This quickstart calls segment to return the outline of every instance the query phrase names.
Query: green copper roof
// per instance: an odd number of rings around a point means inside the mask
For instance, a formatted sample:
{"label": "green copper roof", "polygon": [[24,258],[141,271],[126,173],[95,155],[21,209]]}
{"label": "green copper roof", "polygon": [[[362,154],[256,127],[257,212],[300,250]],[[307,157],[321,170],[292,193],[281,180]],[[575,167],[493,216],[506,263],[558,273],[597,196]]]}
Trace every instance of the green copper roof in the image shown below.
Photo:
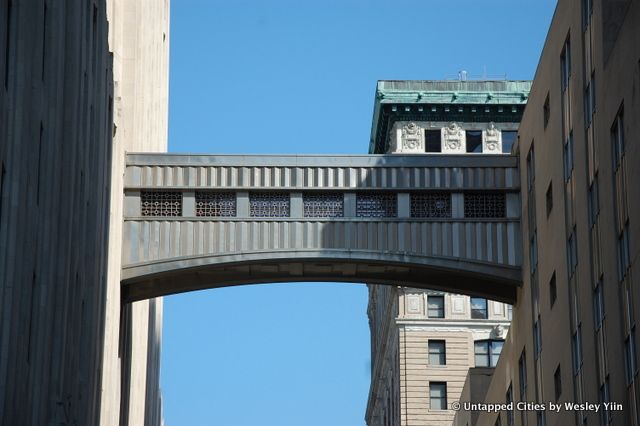
{"label": "green copper roof", "polygon": [[[369,153],[381,153],[384,138],[390,124],[389,120],[402,119],[419,120],[421,116],[423,120],[451,121],[494,121],[519,122],[531,88],[532,81],[486,80],[446,80],[442,81],[426,80],[384,80],[377,83],[371,134]],[[403,106],[397,110],[388,110],[393,105]],[[447,110],[447,105],[456,106]]]}

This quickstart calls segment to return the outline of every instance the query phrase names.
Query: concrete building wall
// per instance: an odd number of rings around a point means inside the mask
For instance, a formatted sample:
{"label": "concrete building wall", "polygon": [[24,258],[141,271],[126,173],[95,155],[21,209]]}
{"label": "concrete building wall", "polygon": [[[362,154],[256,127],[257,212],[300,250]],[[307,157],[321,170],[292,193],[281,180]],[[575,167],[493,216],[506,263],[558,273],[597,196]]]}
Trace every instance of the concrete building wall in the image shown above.
{"label": "concrete building wall", "polygon": [[0,425],[98,424],[100,411],[100,384],[107,266],[111,156],[111,123],[113,100],[112,60],[108,48],[105,3],[74,0],[1,0],[0,5],[0,420]]}
{"label": "concrete building wall", "polygon": [[[590,2],[560,0],[549,31],[519,132],[521,175],[526,182],[528,169],[533,171],[534,179],[530,190],[523,189],[523,239],[525,243],[524,284],[518,295],[511,331],[486,396],[486,402],[504,402],[510,385],[516,401],[613,402],[622,404],[622,410],[609,412],[577,411],[514,413],[515,424],[535,424],[542,416],[547,424],[599,424],[638,425],[639,387],[636,320],[640,304],[639,275],[640,225],[637,220],[640,204],[636,182],[640,179],[640,148],[637,142],[640,126],[640,6],[637,1],[594,1],[592,14],[586,8]],[[493,425],[498,415],[481,413],[477,425]],[[569,56],[572,70],[564,77],[561,70]],[[624,136],[624,150],[614,150],[620,135]],[[526,360],[526,375],[519,372],[523,352]],[[536,165],[528,166],[531,151]],[[505,425],[508,413],[502,412],[501,421]],[[544,111],[549,111],[547,124]]]}
{"label": "concrete building wall", "polygon": [[114,63],[114,126],[112,176],[110,196],[111,204],[109,252],[107,279],[106,336],[104,344],[104,370],[101,416],[102,425],[117,424],[119,417],[121,424],[140,425],[155,425],[160,423],[161,401],[159,386],[160,347],[162,324],[162,299],[154,299],[137,302],[121,310],[120,301],[120,281],[122,240],[123,194],[123,177],[125,152],[165,152],[167,148],[169,38],[169,0],[130,1],[126,0],[108,0],[107,7],[110,28],[109,41]]}

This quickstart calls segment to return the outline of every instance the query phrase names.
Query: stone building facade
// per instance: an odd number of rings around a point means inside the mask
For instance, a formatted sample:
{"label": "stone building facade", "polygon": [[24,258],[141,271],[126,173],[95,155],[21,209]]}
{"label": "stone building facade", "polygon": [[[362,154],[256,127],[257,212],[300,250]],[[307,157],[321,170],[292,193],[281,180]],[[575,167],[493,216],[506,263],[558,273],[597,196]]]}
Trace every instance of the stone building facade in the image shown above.
{"label": "stone building facade", "polygon": [[161,424],[161,402],[158,379],[162,306],[160,301],[140,302],[121,311],[119,289],[122,189],[122,173],[125,150],[165,151],[167,136],[168,46],[168,1],[65,1],[1,0],[0,13],[0,425],[80,424],[84,425]]}
{"label": "stone building facade", "polygon": [[[368,314],[371,332],[372,374],[366,417],[368,426],[415,425],[435,425],[450,424],[456,413],[449,409],[450,402],[459,400],[469,368],[495,366],[510,325],[511,306],[500,302],[454,294],[403,287],[369,285]],[[530,82],[492,81],[383,81],[378,83],[370,149],[370,153],[395,153],[425,155],[502,155],[511,153],[522,112],[529,93]],[[520,209],[519,193],[507,193],[504,199],[495,194],[482,194],[466,189],[446,195],[431,191],[414,198],[423,202],[412,205],[412,209],[428,209],[428,217],[436,218],[459,214],[461,218],[472,218],[477,207],[483,209],[483,217],[505,217],[505,210]],[[502,186],[496,181],[496,190]]]}
{"label": "stone building facade", "polygon": [[[516,150],[519,154],[522,187],[523,269],[523,286],[518,292],[512,325],[497,366],[489,383],[469,400],[497,403],[515,402],[612,404],[608,410],[602,404],[599,410],[511,410],[498,413],[459,413],[456,424],[503,425],[569,424],[582,425],[640,425],[640,379],[638,366],[636,318],[640,316],[640,222],[640,200],[637,183],[640,179],[640,65],[640,3],[629,0],[596,2],[559,0],[536,73],[529,100],[521,122]],[[466,386],[471,387],[471,376]]]}

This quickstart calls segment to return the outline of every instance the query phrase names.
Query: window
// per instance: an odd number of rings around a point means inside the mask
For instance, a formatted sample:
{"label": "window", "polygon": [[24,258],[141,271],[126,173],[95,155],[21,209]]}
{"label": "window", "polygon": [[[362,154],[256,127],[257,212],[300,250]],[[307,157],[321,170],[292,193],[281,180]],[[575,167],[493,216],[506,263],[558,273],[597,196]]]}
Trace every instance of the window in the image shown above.
{"label": "window", "polygon": [[249,207],[250,217],[290,217],[290,199],[288,193],[278,192],[268,192],[263,193],[249,193]]}
{"label": "window", "polygon": [[429,365],[446,365],[446,347],[445,340],[428,340],[429,361]]}
{"label": "window", "polygon": [[427,297],[428,313],[428,318],[444,318],[444,296],[439,296],[431,295]]}
{"label": "window", "polygon": [[583,29],[584,31],[589,24],[591,19],[591,18],[593,10],[593,0],[582,0],[582,21]]}
{"label": "window", "polygon": [[397,198],[395,193],[376,193],[372,194],[366,193],[358,193],[356,197],[356,216],[359,217],[382,218],[387,217],[397,217]]}
{"label": "window", "polygon": [[538,359],[541,352],[541,343],[542,345],[541,336],[541,327],[539,314],[533,326],[533,332],[534,354],[534,359],[536,360]]}
{"label": "window", "polygon": [[426,129],[425,132],[425,152],[441,152],[442,147],[441,146],[441,129],[435,130],[430,130]]}
{"label": "window", "polygon": [[554,271],[549,282],[550,302],[550,307],[553,307],[557,297],[556,279],[556,275]]}
{"label": "window", "polygon": [[430,404],[430,410],[447,410],[447,386],[446,382],[429,382]]}
{"label": "window", "polygon": [[561,54],[561,88],[563,93],[568,87],[571,73],[570,43],[570,39],[567,38]]}
{"label": "window", "polygon": [[196,216],[213,217],[232,217],[236,216],[236,197],[234,193],[204,192],[196,192],[195,194]]}
{"label": "window", "polygon": [[511,321],[512,320],[513,312],[513,306],[508,304],[506,305],[507,313],[507,319]]}
{"label": "window", "polygon": [[304,217],[327,217],[331,218],[344,216],[344,196],[340,193],[305,193],[303,196],[303,213]]}
{"label": "window", "polygon": [[590,80],[585,89],[584,98],[585,127],[589,127],[591,124],[593,115],[595,112],[595,77],[593,73]]}
{"label": "window", "polygon": [[556,403],[559,399],[562,393],[562,388],[561,371],[560,366],[559,364],[554,373],[554,383],[555,399]]}
{"label": "window", "polygon": [[543,112],[544,126],[545,130],[547,128],[550,116],[549,94],[547,94],[543,107]]}
{"label": "window", "polygon": [[531,239],[530,237],[529,252],[530,270],[532,275],[536,271],[537,267],[538,258],[537,245],[537,232],[535,229]]}
{"label": "window", "polygon": [[578,324],[576,331],[572,337],[572,358],[574,371],[573,372],[576,376],[580,371],[582,367],[583,363],[582,341],[581,330],[581,324]]}
{"label": "window", "polygon": [[622,106],[612,126],[611,131],[611,138],[613,150],[613,170],[616,171],[621,163],[625,151],[624,136],[623,109]]}
{"label": "window", "polygon": [[501,426],[501,418],[499,412],[495,421],[494,426]]}
{"label": "window", "polygon": [[487,319],[488,317],[487,300],[483,298],[477,298],[471,297],[471,319]]}
{"label": "window", "polygon": [[491,339],[489,340],[483,340],[474,342],[475,366],[478,367],[496,367],[504,342],[503,340],[495,340]]}
{"label": "window", "polygon": [[[510,384],[506,393],[505,398],[506,403],[509,405],[513,402],[513,398],[512,385]],[[509,426],[513,426],[515,422],[514,415],[514,411],[512,410],[508,410],[507,413],[507,425]]]}
{"label": "window", "polygon": [[13,20],[14,20],[13,13],[13,0],[8,0],[6,3],[6,14],[5,37],[5,49],[4,78],[4,82],[5,90],[8,90],[8,86],[10,65],[11,44],[12,44],[11,36],[14,29]]}
{"label": "window", "polygon": [[411,217],[418,218],[451,218],[451,194],[443,192],[430,192],[426,193],[410,193],[410,209]]}
{"label": "window", "polygon": [[571,130],[569,135],[564,145],[563,152],[563,158],[564,174],[565,182],[568,181],[571,176],[572,171],[574,166],[573,139],[573,134]]}
{"label": "window", "polygon": [[631,384],[634,380],[634,376],[638,373],[638,368],[636,355],[635,332],[635,326],[631,330],[624,343],[625,357],[625,365],[626,379],[627,385]]}
{"label": "window", "polygon": [[552,182],[550,182],[546,193],[546,210],[547,216],[549,216],[552,210],[553,206],[553,187]]}
{"label": "window", "polygon": [[603,282],[599,281],[596,286],[594,290],[593,296],[594,312],[594,321],[595,329],[598,330],[601,328],[605,315],[605,308],[604,304],[602,287],[602,283]]}
{"label": "window", "polygon": [[182,216],[182,193],[175,191],[141,191],[141,215],[144,216],[169,217]]}
{"label": "window", "polygon": [[466,152],[471,153],[482,153],[482,131],[478,130],[470,130],[466,132]]}
{"label": "window", "polygon": [[628,226],[628,222],[626,222],[623,228],[618,237],[618,276],[620,282],[626,275],[630,266],[629,234]]}
{"label": "window", "polygon": [[590,185],[588,195],[589,222],[591,228],[592,228],[596,221],[599,214],[599,196],[598,179],[598,175],[596,174],[593,179]]}
{"label": "window", "polygon": [[517,137],[517,131],[502,131],[502,152],[505,153],[511,153],[513,145],[515,144]]}
{"label": "window", "polygon": [[480,193],[464,192],[464,216],[468,218],[502,218],[506,216],[506,197],[504,193]]}
{"label": "window", "polygon": [[519,369],[520,394],[520,400],[525,402],[526,398],[527,381],[526,360],[526,353],[524,348],[519,359],[518,365]]}
{"label": "window", "polygon": [[577,264],[577,254],[576,227],[574,226],[570,235],[567,241],[567,259],[568,277],[571,278],[575,271]]}
{"label": "window", "polygon": [[533,141],[526,160],[527,166],[527,179],[528,191],[531,192],[535,181],[535,154],[533,145]]}
{"label": "window", "polygon": [[[609,376],[607,376],[602,384],[599,389],[599,398],[600,402],[604,404],[610,402],[609,380]],[[610,422],[612,414],[610,410],[603,409],[600,414],[600,420],[602,425],[606,425]]]}

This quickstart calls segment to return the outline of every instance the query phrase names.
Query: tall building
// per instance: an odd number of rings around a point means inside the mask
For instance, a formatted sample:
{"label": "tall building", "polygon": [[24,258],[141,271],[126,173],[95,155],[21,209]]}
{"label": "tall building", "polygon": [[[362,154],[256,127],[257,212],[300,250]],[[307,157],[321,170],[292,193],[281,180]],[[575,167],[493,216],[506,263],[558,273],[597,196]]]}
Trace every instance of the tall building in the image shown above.
{"label": "tall building", "polygon": [[[560,0],[557,5],[521,124],[515,149],[520,159],[520,178],[522,182],[523,286],[518,291],[512,326],[493,376],[482,391],[468,396],[470,401],[500,403],[525,401],[543,403],[613,403],[607,408],[551,411],[515,409],[498,413],[476,412],[472,422],[468,412],[459,411],[456,424],[501,425],[569,424],[584,425],[640,425],[640,384],[637,349],[638,330],[636,320],[640,315],[640,195],[636,184],[640,179],[640,7],[639,1],[626,0],[582,1]],[[471,375],[466,386],[471,388]]]}
{"label": "tall building", "polygon": [[[369,285],[368,313],[371,332],[372,362],[371,384],[366,415],[367,424],[371,426],[451,424],[455,414],[448,406],[460,397],[469,367],[488,368],[495,366],[508,330],[512,306],[482,298],[402,287],[402,282],[396,287]],[[370,153],[395,153],[425,155],[504,155],[512,152],[519,124],[530,89],[530,82],[518,81],[380,81],[377,87],[371,138]],[[460,218],[461,222],[482,222],[489,227],[494,226],[495,218],[513,218],[513,223],[503,232],[504,238],[519,239],[520,230],[517,226],[520,204],[518,193],[505,193],[499,177],[495,177],[495,191],[479,191],[472,188],[462,188],[444,176],[438,186],[444,191],[421,191],[417,187],[411,197],[411,216],[417,218]],[[471,181],[485,179],[481,170]],[[478,244],[487,236],[478,234]],[[497,254],[486,253],[487,259]],[[455,226],[446,232],[456,232]]]}
{"label": "tall building", "polygon": [[0,425],[78,424],[83,425],[161,425],[161,399],[159,389],[159,348],[162,307],[161,301],[146,301],[120,309],[120,250],[123,189],[122,174],[125,151],[165,151],[167,136],[168,43],[169,1],[1,0],[0,5]]}

